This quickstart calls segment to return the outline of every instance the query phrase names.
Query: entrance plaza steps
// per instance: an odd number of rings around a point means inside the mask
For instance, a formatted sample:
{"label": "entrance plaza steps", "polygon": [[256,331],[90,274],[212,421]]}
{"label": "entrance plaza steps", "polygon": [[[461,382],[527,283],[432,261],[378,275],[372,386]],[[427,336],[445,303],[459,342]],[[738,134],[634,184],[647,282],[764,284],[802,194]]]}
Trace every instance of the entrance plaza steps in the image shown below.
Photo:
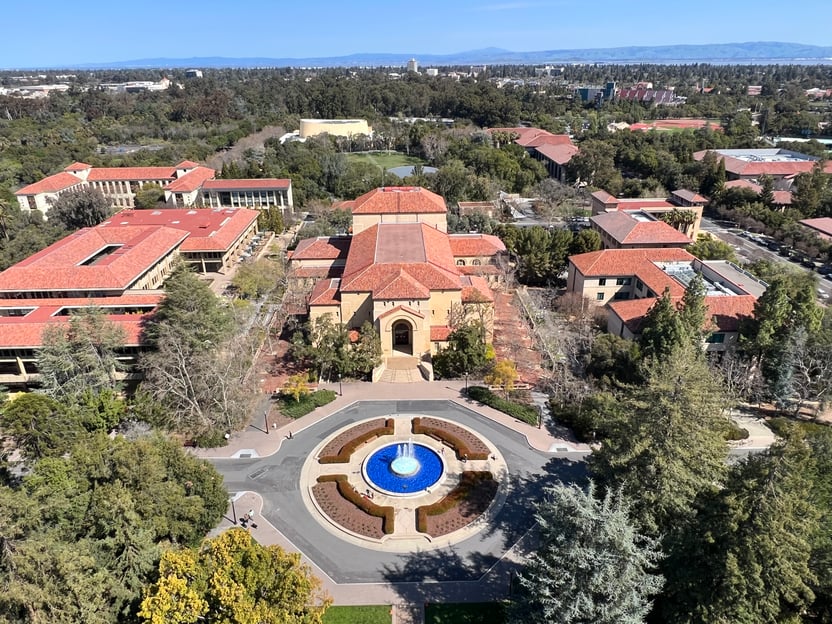
{"label": "entrance plaza steps", "polygon": [[380,382],[393,383],[410,383],[418,381],[425,381],[419,365],[419,357],[392,357],[387,359],[385,365],[385,369],[379,380]]}

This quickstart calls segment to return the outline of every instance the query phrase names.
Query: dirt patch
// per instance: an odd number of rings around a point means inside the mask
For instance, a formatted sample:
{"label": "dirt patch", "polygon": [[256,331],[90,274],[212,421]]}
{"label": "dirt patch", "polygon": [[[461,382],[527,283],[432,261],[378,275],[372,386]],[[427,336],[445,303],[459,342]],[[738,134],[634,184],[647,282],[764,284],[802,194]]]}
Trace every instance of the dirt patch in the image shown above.
{"label": "dirt patch", "polygon": [[214,169],[220,171],[224,164],[236,161],[243,161],[246,150],[262,150],[266,141],[272,138],[277,138],[285,134],[285,129],[281,126],[266,126],[260,131],[244,137],[238,141],[229,149],[211,156],[206,162],[206,166]]}
{"label": "dirt patch", "polygon": [[542,366],[542,356],[536,349],[529,325],[522,313],[519,305],[513,292],[505,292],[497,291],[495,295],[495,312],[493,345],[498,359],[508,359],[516,362],[519,375],[518,383],[525,383],[536,387],[546,374]]}

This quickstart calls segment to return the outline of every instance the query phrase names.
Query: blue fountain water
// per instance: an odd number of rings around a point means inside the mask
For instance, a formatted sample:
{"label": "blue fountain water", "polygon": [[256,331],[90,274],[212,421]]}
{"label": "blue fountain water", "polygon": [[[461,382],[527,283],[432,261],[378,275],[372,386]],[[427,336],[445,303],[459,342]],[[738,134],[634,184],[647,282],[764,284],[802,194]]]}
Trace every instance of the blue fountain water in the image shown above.
{"label": "blue fountain water", "polygon": [[392,495],[403,496],[420,493],[437,483],[444,473],[444,465],[439,454],[426,446],[410,441],[406,443],[398,443],[385,446],[375,451],[365,460],[363,468],[365,478],[379,490]]}

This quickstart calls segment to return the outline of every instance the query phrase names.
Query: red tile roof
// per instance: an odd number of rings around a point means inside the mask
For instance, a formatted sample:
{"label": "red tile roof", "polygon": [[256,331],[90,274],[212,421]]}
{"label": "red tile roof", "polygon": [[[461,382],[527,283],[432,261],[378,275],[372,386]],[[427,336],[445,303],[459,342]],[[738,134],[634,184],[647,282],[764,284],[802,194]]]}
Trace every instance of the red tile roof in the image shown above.
{"label": "red tile roof", "polygon": [[92,168],[92,166],[86,163],[80,162],[76,162],[63,169],[67,172],[88,170]]}
{"label": "red tile roof", "polygon": [[459,276],[446,234],[424,224],[414,223],[410,224],[384,224],[372,226],[353,237],[343,276],[341,290],[353,292],[377,292],[383,289],[403,271],[429,290],[461,290]]}
{"label": "red tile roof", "polygon": [[[0,273],[0,292],[49,291],[123,290],[128,288],[151,267],[182,244],[188,233],[173,228],[145,226],[132,226],[116,229],[98,226],[77,231]],[[119,247],[95,263],[86,266],[81,264],[106,248],[115,245]]]}
{"label": "red tile roof", "polygon": [[184,160],[175,166],[176,169],[192,169],[200,166],[199,163],[194,162],[189,160]]}
{"label": "red tile roof", "polygon": [[15,192],[15,195],[23,196],[28,195],[36,195],[42,193],[53,193],[66,190],[78,185],[84,184],[83,180],[70,173],[65,172],[61,172],[56,174],[49,176],[35,183],[26,186]]}
{"label": "red tile roof", "polygon": [[[758,177],[765,174],[782,177],[811,172],[817,162],[816,160],[793,160],[785,161],[745,160],[717,152],[717,157],[723,161],[726,171],[738,176],[751,177]],[[703,150],[693,153],[694,160],[702,160],[709,150]],[[828,174],[832,174],[832,162],[826,161],[823,171]]]}
{"label": "red tile roof", "polygon": [[448,236],[449,241],[452,253],[454,257],[480,257],[493,256],[498,253],[506,251],[506,247],[500,238],[496,236],[484,234],[453,234]]}
{"label": "red tile roof", "polygon": [[564,165],[570,161],[572,157],[579,153],[579,148],[571,144],[548,144],[535,147],[537,152],[544,156],[548,159],[560,165]]}
{"label": "red tile roof", "polygon": [[87,180],[91,182],[96,181],[171,181],[175,179],[176,175],[176,167],[95,167],[90,170]]}
{"label": "red tile roof", "polygon": [[426,300],[430,298],[430,290],[420,283],[400,266],[398,275],[388,277],[388,281],[374,290],[373,299],[378,300]]}
{"label": "red tile roof", "polygon": [[[355,199],[351,206],[352,214],[409,214],[446,213],[447,209],[444,199],[439,195],[420,187],[385,187],[375,189]],[[346,202],[337,207],[345,208]]]}
{"label": "red tile roof", "polygon": [[[737,296],[711,296],[704,299],[709,312],[709,322],[705,329],[727,332],[737,332],[742,320],[753,317],[756,298],[751,295],[741,295]],[[611,301],[608,305],[609,309],[622,320],[629,330],[635,334],[640,333],[644,317],[657,300],[656,298]],[[671,298],[672,303],[677,307],[681,304],[682,296],[676,296]]]}
{"label": "red tile roof", "polygon": [[687,189],[679,189],[672,192],[671,195],[682,199],[693,204],[704,204],[708,203],[708,199],[700,194]]}
{"label": "red tile roof", "polygon": [[239,190],[267,190],[276,189],[283,190],[288,189],[291,185],[291,179],[261,178],[259,179],[224,179],[210,180],[205,183],[202,188],[206,190],[224,191]]}
{"label": "red tile roof", "polygon": [[350,247],[351,238],[347,237],[318,237],[301,240],[291,255],[292,261],[311,260],[345,260]]}
{"label": "red tile roof", "polygon": [[181,250],[187,252],[216,251],[225,251],[257,221],[259,210],[239,208],[239,209],[168,209],[150,210],[123,210],[96,227],[103,229],[110,229],[140,225],[165,226],[186,232],[188,236],[181,246]]}
{"label": "red tile roof", "polygon": [[488,283],[484,278],[477,276],[461,276],[461,280],[463,287],[461,295],[461,299],[463,303],[473,303],[494,302],[494,295]]}
{"label": "red tile roof", "polygon": [[683,296],[684,287],[660,268],[661,262],[692,262],[695,258],[685,250],[677,248],[661,248],[637,249],[611,249],[570,256],[569,261],[584,277],[636,277],[646,284],[656,295],[664,293],[665,288],[670,288],[670,296]]}
{"label": "red tile roof", "polygon": [[340,277],[342,274],[342,267],[297,267],[290,270],[289,278],[300,279],[325,278]]}
{"label": "red tile roof", "polygon": [[198,166],[175,180],[167,184],[164,189],[171,192],[190,192],[199,190],[206,181],[211,179],[215,174],[215,170],[205,167]]}
{"label": "red tile roof", "polygon": [[37,348],[42,346],[42,332],[51,325],[69,321],[69,316],[55,316],[62,308],[79,308],[96,307],[101,309],[109,320],[125,329],[125,345],[132,346],[139,345],[144,323],[151,313],[137,314],[108,314],[109,309],[131,306],[156,307],[163,297],[162,292],[152,292],[140,293],[135,291],[118,297],[87,298],[27,299],[12,299],[0,300],[0,309],[17,308],[35,308],[25,316],[0,316],[0,343],[5,348]]}
{"label": "red tile roof", "polygon": [[452,332],[452,328],[445,326],[430,326],[430,338],[431,342],[443,342],[447,341],[449,336]]}
{"label": "red tile roof", "polygon": [[805,219],[800,221],[801,224],[818,232],[823,238],[827,239],[832,238],[832,218],[828,217],[817,218]]}
{"label": "red tile roof", "polygon": [[591,221],[601,230],[609,235],[620,244],[625,245],[669,244],[678,245],[688,245],[692,243],[691,239],[668,224],[660,220],[639,220],[624,210],[604,213],[591,217]]}
{"label": "red tile roof", "polygon": [[502,128],[491,128],[486,131],[492,133],[499,132],[503,133],[516,134],[515,143],[524,147],[538,147],[544,145],[570,145],[572,142],[570,136],[563,134],[557,135],[542,129],[530,127],[506,127]]}
{"label": "red tile roof", "polygon": [[482,265],[476,265],[456,266],[459,273],[463,275],[497,275],[501,274],[501,269],[493,264],[484,264]]}
{"label": "red tile roof", "polygon": [[340,305],[340,301],[339,278],[332,278],[330,279],[324,279],[315,284],[309,298],[309,305],[326,306],[336,306]]}

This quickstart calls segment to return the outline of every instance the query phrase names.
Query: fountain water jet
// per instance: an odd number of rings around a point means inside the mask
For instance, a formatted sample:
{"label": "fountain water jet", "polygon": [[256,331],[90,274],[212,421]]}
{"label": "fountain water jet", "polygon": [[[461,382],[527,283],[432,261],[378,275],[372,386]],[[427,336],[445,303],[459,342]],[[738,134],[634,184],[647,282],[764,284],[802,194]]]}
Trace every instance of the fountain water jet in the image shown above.
{"label": "fountain water jet", "polygon": [[412,440],[408,440],[408,442],[399,444],[396,451],[396,457],[391,461],[390,468],[396,475],[403,476],[411,476],[417,473],[421,467],[419,460],[415,455],[414,448]]}

